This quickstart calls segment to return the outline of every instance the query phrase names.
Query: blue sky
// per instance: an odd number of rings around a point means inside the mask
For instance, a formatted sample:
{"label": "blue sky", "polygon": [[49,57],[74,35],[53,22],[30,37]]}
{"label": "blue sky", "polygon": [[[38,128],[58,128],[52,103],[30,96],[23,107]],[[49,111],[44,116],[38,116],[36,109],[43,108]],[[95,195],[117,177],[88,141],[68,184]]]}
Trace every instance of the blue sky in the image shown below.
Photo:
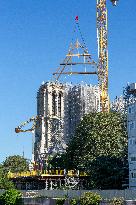
{"label": "blue sky", "polygon": [[[14,128],[22,122],[27,120],[31,116],[36,115],[36,97],[37,91],[42,81],[49,81],[59,64],[64,58],[67,51],[73,35],[74,20],[76,15],[79,15],[80,26],[90,52],[97,61],[96,27],[96,0],[59,0],[55,1],[51,0],[1,0],[0,7],[0,109],[0,162],[2,162],[7,156],[15,154],[22,154],[24,149],[25,157],[31,158],[31,145],[32,137],[31,133],[15,134]],[[108,34],[109,46],[109,93],[111,99],[122,94],[122,89],[126,84],[128,82],[136,82],[136,74],[135,70],[136,66],[136,5],[135,0],[120,0],[117,7],[113,7],[109,0],[107,0],[108,4],[108,26],[109,30]]]}

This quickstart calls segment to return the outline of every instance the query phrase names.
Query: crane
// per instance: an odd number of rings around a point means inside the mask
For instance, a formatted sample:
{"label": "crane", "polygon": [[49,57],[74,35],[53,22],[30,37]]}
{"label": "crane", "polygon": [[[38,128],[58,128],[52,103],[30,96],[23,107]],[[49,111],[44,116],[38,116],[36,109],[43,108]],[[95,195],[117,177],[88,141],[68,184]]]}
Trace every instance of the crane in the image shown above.
{"label": "crane", "polygon": [[[32,134],[32,164],[34,161],[34,134],[37,122],[37,121],[41,120],[41,116],[37,116],[29,118],[26,122],[21,123],[21,125],[19,125],[19,126],[15,128],[15,132],[17,133],[26,132],[31,132]],[[27,129],[24,129],[24,127],[28,124],[30,123],[33,123],[31,127]]]}
{"label": "crane", "polygon": [[[32,117],[28,120],[25,122],[24,122],[19,126],[15,128],[15,132],[17,133],[24,132],[30,132],[34,131],[36,124],[37,120],[41,118],[38,116],[35,117]],[[33,122],[33,124],[31,128],[27,129],[23,129],[24,126],[30,123]]]}
{"label": "crane", "polygon": [[[66,67],[67,66],[83,64],[84,65],[89,64],[95,66],[96,64],[92,59],[90,54],[89,54],[85,44],[84,45],[84,40],[82,36],[78,20],[78,16],[76,16],[76,24],[80,34],[81,34],[81,38],[83,41],[83,45],[80,45],[82,44],[76,42],[74,46],[72,46],[69,52],[64,61],[57,70],[57,72],[53,73],[54,76],[58,76],[54,80],[59,80],[60,75],[64,74],[68,74],[72,75],[73,74],[92,75],[96,74],[98,77],[98,83],[100,91],[100,103],[101,111],[104,112],[109,112],[109,108],[110,108],[109,104],[108,85],[108,38],[107,17],[107,0],[96,0],[97,4],[96,6],[97,20],[97,34],[98,52],[98,56],[97,69],[87,72],[88,71],[82,72],[72,72],[74,71],[64,72],[64,71]],[[79,58],[83,56],[85,57],[87,61],[82,63],[74,62],[73,64],[72,59],[75,56]],[[79,47],[83,49],[83,53],[79,55],[80,54],[73,54],[73,50],[76,49],[74,48],[79,49]],[[110,0],[113,6],[117,5],[118,0]]]}
{"label": "crane", "polygon": [[[51,145],[52,146],[48,147],[48,150],[46,154],[56,152],[59,150],[59,152],[63,152],[63,151],[65,148],[65,144],[62,136],[59,134],[63,128],[63,120],[62,120],[57,116],[49,116],[48,119],[51,119],[54,125],[58,127],[55,131],[51,132],[53,131],[49,129],[48,132],[52,133],[51,134]],[[34,162],[34,135],[36,128],[38,128],[40,125],[40,121],[42,124],[42,119],[46,117],[39,115],[36,116],[32,117],[28,119],[28,120],[24,122],[20,125],[15,128],[15,131],[18,135],[18,133],[31,132],[33,134],[32,137],[32,162]],[[25,129],[25,125],[26,126],[30,123],[32,123],[32,126],[29,128]]]}
{"label": "crane", "polygon": [[[98,80],[100,91],[100,96],[101,108],[102,112],[109,112],[109,103],[108,86],[108,44],[108,40],[107,35],[108,37],[107,19],[107,8],[106,4],[107,0],[97,0],[97,33],[98,51]],[[118,0],[109,0],[112,2],[113,6],[116,6]]]}

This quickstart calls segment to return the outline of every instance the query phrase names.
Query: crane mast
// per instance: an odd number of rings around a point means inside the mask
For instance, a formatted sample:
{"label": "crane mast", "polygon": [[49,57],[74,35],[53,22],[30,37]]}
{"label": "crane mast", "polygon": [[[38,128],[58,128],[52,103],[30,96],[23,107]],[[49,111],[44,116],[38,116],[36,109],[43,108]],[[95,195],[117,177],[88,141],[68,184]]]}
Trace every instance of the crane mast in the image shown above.
{"label": "crane mast", "polygon": [[100,90],[100,99],[102,112],[108,112],[109,110],[109,105],[108,86],[108,45],[107,32],[108,34],[107,25],[107,15],[106,0],[97,0],[97,32],[98,50],[98,79]]}
{"label": "crane mast", "polygon": [[[104,112],[109,112],[109,104],[108,85],[108,37],[107,18],[107,10],[106,1],[108,0],[97,0],[97,33],[98,51],[98,80],[100,89],[100,93],[101,111]],[[112,4],[115,6],[116,6],[117,0],[111,0]]]}

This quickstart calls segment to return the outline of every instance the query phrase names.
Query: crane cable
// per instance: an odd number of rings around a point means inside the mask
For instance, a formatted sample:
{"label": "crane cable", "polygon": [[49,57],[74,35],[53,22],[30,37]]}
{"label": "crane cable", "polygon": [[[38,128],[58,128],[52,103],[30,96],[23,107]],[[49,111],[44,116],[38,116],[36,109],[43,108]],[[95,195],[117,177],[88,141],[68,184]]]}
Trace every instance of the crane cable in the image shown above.
{"label": "crane cable", "polygon": [[[77,32],[79,32],[82,42],[84,48],[88,53],[88,48],[87,48],[85,40],[81,31],[79,20],[79,18],[77,15],[75,18],[74,34]],[[73,36],[72,38],[72,42],[74,42]]]}

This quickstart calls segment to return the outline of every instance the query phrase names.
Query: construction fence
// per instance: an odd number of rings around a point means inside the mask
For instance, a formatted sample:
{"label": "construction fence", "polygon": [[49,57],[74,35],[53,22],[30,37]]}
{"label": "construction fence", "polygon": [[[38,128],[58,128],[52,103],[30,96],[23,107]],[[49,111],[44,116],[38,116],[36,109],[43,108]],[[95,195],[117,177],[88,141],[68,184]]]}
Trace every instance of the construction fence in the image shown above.
{"label": "construction fence", "polygon": [[[95,192],[101,195],[104,200],[109,199],[111,199],[115,197],[119,198],[122,197],[125,199],[123,200],[136,200],[136,190],[128,190],[130,189],[122,190],[47,190],[43,189],[43,190],[32,190],[27,191],[21,190],[22,194],[23,194],[23,198],[34,198],[39,197],[56,198],[66,197],[69,198],[80,198],[81,195],[85,192]],[[4,190],[0,190],[0,196],[3,192],[4,194]]]}
{"label": "construction fence", "polygon": [[85,192],[96,192],[101,195],[104,200],[109,199],[111,199],[115,197],[119,198],[122,197],[125,199],[123,200],[136,200],[136,190],[131,190],[128,189],[124,190],[45,190],[27,191],[20,191],[23,193],[23,197],[26,198],[32,197],[33,198],[40,196],[43,197],[41,196],[52,198],[59,198],[63,197],[72,198],[80,198],[81,195]]}

